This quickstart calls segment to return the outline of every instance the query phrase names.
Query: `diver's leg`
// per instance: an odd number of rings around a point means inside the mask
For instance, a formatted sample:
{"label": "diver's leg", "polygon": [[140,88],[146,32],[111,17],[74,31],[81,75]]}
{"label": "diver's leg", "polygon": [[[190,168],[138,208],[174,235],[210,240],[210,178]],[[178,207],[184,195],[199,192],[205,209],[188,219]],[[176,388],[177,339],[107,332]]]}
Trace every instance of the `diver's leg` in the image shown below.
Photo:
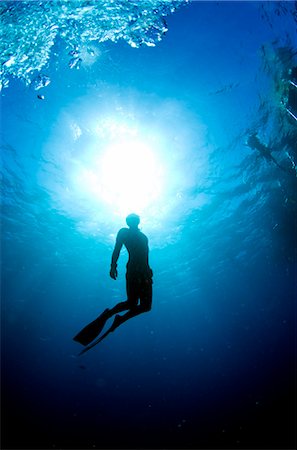
{"label": "diver's leg", "polygon": [[127,299],[125,302],[121,302],[116,305],[111,309],[109,311],[109,317],[113,316],[113,315],[123,311],[128,311],[126,310],[131,309],[136,306],[138,302],[137,291],[134,281],[130,279],[132,278],[126,276],[126,285]]}
{"label": "diver's leg", "polygon": [[148,278],[143,281],[141,290],[140,299],[140,304],[143,308],[145,312],[147,312],[151,310],[152,306],[152,286],[153,282],[152,278]]}
{"label": "diver's leg", "polygon": [[112,317],[113,315],[118,313],[129,309],[129,302],[127,301],[123,301],[114,306],[113,308],[108,311],[108,318]]}
{"label": "diver's leg", "polygon": [[127,300],[119,303],[110,310],[109,310],[108,314],[108,318],[112,317],[115,314],[128,310],[133,309],[138,304],[137,286],[134,281],[131,277],[126,276],[126,284]]}
{"label": "diver's leg", "polygon": [[143,308],[143,306],[139,305],[137,305],[137,306],[132,309],[131,309],[126,313],[123,315],[116,315],[113,323],[110,329],[110,331],[113,331],[119,326],[126,321],[138,315],[148,311],[147,309]]}
{"label": "diver's leg", "polygon": [[282,170],[287,173],[291,173],[289,172],[291,171],[286,168],[282,166],[273,158],[273,161],[277,167],[278,167]]}
{"label": "diver's leg", "polygon": [[[133,299],[131,307],[127,313],[121,316],[117,314],[112,325],[109,331],[113,331],[120,325],[131,318],[143,313],[151,311],[152,301],[152,280],[148,279],[143,281],[139,287],[134,291],[133,296],[131,300]],[[140,299],[140,304],[137,306],[138,296]]]}

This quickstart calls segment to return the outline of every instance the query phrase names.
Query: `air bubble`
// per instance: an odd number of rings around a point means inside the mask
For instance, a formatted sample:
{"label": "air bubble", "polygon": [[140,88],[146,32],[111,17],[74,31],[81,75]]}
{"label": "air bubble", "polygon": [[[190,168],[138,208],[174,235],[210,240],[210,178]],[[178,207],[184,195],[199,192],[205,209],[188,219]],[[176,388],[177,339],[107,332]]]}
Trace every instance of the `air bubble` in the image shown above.
{"label": "air bubble", "polygon": [[35,90],[38,90],[45,87],[49,85],[51,81],[49,77],[45,75],[38,75],[32,82],[32,84]]}
{"label": "air bubble", "polygon": [[73,58],[70,60],[68,66],[69,64],[70,69],[76,68],[74,69],[80,69],[82,61],[82,59],[78,57],[79,58]]}

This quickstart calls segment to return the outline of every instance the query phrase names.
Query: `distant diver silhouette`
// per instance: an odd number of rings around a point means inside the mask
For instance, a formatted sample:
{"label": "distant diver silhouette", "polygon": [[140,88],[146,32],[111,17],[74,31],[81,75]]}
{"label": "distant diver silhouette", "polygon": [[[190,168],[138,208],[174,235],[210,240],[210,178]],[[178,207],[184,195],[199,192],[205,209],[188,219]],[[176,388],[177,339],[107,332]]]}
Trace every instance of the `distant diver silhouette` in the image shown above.
{"label": "distant diver silhouette", "polygon": [[296,121],[297,121],[297,65],[290,70],[290,74],[289,75],[290,79],[286,82],[288,83],[285,98],[282,102],[285,107],[286,110],[292,118]]}
{"label": "distant diver silhouette", "polygon": [[250,148],[258,150],[260,155],[265,158],[268,162],[272,162],[273,163],[282,170],[286,172],[288,172],[288,170],[280,165],[272,155],[271,152],[267,146],[260,142],[259,137],[255,134],[251,134],[253,135],[250,135],[247,141],[247,144]]}
{"label": "distant diver silhouette", "polygon": [[[80,355],[84,353],[96,345],[123,323],[129,319],[143,313],[151,310],[152,302],[152,279],[153,273],[149,265],[148,258],[148,239],[138,228],[140,221],[139,215],[131,214],[126,217],[126,222],[129,228],[123,228],[119,230],[112,256],[110,272],[110,277],[115,280],[118,274],[117,269],[117,263],[122,246],[124,245],[128,251],[129,256],[126,273],[126,282],[127,300],[119,303],[111,309],[107,309],[96,319],[81,330],[73,339],[86,347],[81,351]],[[94,340],[101,332],[107,320],[113,316],[116,315],[111,326],[104,334],[94,341]],[[124,311],[129,311],[123,315],[117,314]]]}

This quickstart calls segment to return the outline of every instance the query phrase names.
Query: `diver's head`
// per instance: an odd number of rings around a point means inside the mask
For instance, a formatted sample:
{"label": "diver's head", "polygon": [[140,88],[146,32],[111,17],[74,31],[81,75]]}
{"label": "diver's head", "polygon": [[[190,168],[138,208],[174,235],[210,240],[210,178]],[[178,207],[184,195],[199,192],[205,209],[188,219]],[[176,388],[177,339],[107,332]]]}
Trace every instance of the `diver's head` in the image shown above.
{"label": "diver's head", "polygon": [[126,222],[129,227],[129,228],[133,229],[137,229],[140,222],[140,218],[137,214],[131,213],[133,214],[129,214],[126,218]]}
{"label": "diver's head", "polygon": [[247,145],[253,149],[258,149],[260,142],[260,141],[256,133],[250,135],[247,141]]}

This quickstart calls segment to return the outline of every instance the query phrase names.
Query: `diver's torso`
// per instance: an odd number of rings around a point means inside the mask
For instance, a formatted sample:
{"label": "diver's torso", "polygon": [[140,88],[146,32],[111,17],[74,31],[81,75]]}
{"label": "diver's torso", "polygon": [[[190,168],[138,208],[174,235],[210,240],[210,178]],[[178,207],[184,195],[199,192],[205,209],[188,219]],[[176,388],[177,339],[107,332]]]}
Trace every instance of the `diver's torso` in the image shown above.
{"label": "diver's torso", "polygon": [[121,232],[122,241],[127,249],[129,255],[129,259],[127,265],[127,275],[136,273],[140,274],[147,275],[150,269],[148,263],[148,238],[139,230],[124,229],[123,228]]}

